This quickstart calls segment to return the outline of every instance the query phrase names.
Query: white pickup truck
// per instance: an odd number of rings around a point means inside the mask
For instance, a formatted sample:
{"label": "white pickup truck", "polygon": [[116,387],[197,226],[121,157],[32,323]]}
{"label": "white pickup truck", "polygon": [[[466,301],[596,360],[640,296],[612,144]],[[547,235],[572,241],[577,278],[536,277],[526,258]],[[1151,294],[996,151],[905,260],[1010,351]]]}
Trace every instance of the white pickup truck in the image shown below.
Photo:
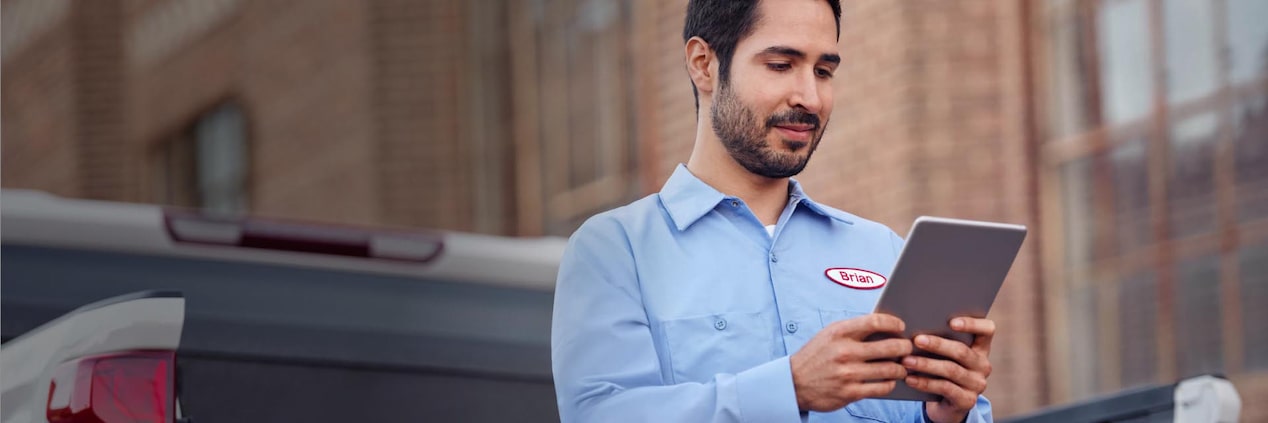
{"label": "white pickup truck", "polygon": [[0,190],[0,279],[0,423],[55,422],[155,422],[558,421],[549,363],[549,332],[554,280],[566,240],[554,237],[527,239],[405,229],[351,227],[242,217],[224,218],[156,206],[66,199],[39,192]]}
{"label": "white pickup truck", "polygon": [[175,354],[179,346],[184,316],[184,300],[178,293],[142,292],[87,305],[31,331],[5,345],[0,354],[0,368],[4,376],[0,383],[3,394],[3,422],[45,422],[132,421],[167,422],[184,420],[175,400]]}

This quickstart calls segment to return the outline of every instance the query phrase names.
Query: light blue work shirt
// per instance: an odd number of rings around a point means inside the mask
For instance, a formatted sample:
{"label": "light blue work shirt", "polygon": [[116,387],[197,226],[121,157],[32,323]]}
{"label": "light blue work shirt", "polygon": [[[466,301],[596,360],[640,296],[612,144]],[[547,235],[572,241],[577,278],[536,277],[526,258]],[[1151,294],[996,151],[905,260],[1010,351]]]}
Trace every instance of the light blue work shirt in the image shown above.
{"label": "light blue work shirt", "polygon": [[[829,268],[862,269],[888,277],[904,241],[886,226],[811,201],[794,180],[789,185],[789,200],[771,236],[741,199],[723,194],[694,176],[681,164],[659,193],[590,218],[573,234],[562,261],[556,289],[552,327],[552,364],[561,419],[565,422],[922,422],[922,402],[868,399],[830,413],[798,413],[788,357],[828,323],[871,312],[882,290],[851,288],[826,276]],[[969,422],[991,422],[990,403],[981,396]]]}

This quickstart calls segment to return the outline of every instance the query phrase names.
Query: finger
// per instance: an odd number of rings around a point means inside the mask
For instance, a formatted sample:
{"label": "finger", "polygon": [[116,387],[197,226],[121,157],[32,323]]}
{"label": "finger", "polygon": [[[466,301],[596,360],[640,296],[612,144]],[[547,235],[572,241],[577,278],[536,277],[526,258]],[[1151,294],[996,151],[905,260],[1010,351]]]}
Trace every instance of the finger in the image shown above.
{"label": "finger", "polygon": [[964,367],[973,370],[985,370],[989,365],[985,358],[961,342],[931,335],[918,335],[915,339],[915,344],[916,348],[943,356],[953,360]]}
{"label": "finger", "polygon": [[887,395],[893,391],[896,386],[897,381],[892,380],[880,382],[866,382],[846,385],[842,387],[841,396],[853,402],[864,398],[881,397]]}
{"label": "finger", "polygon": [[977,393],[984,392],[987,383],[984,375],[971,371],[952,361],[913,356],[903,358],[903,364],[909,371],[923,373],[944,378],[969,391]]}
{"label": "finger", "polygon": [[904,379],[908,374],[907,369],[901,364],[890,362],[878,362],[874,363],[856,363],[842,367],[843,378],[848,381],[861,382],[894,381]]}
{"label": "finger", "polygon": [[975,405],[977,394],[966,390],[959,386],[947,380],[917,376],[909,376],[903,381],[909,386],[917,390],[942,396],[944,400],[953,406],[958,409],[968,409]]}
{"label": "finger", "polygon": [[854,358],[860,361],[868,361],[872,360],[898,358],[910,355],[913,351],[913,347],[912,342],[904,338],[896,338],[869,342],[855,343],[857,353],[855,357],[845,357],[848,358]]}
{"label": "finger", "polygon": [[886,314],[875,313],[835,322],[830,326],[839,337],[844,337],[857,340],[861,340],[868,335],[879,332],[888,333],[902,333],[905,328],[904,322],[900,319],[894,316]]}
{"label": "finger", "polygon": [[969,333],[975,335],[971,347],[973,349],[984,355],[989,355],[990,350],[990,346],[997,328],[993,320],[981,318],[963,317],[957,317],[950,322],[952,329],[960,332]]}

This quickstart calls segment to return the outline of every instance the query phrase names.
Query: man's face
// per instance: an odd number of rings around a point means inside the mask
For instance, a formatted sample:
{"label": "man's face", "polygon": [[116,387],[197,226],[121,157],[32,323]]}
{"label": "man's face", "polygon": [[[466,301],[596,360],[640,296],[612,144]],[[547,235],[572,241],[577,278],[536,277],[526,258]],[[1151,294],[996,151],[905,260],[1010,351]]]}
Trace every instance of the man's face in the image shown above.
{"label": "man's face", "polygon": [[720,82],[710,109],[713,129],[731,156],[751,173],[771,178],[790,177],[801,172],[821,139],[832,110],[832,91],[831,78],[840,60],[836,52],[836,24],[830,8],[823,0],[763,0],[759,5],[759,17],[752,34],[737,43],[730,70],[729,81]]}

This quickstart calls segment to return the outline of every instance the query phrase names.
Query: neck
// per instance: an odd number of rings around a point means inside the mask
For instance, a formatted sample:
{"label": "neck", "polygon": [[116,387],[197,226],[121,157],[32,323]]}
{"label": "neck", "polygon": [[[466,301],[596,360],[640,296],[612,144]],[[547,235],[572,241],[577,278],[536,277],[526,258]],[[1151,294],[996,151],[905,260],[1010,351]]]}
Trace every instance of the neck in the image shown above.
{"label": "neck", "polygon": [[770,178],[752,173],[735,161],[725,149],[712,130],[711,123],[707,121],[708,116],[702,116],[697,129],[697,135],[691,156],[688,161],[687,166],[694,176],[722,193],[742,199],[750,208],[763,225],[771,225],[776,223],[788,201],[789,178]]}

